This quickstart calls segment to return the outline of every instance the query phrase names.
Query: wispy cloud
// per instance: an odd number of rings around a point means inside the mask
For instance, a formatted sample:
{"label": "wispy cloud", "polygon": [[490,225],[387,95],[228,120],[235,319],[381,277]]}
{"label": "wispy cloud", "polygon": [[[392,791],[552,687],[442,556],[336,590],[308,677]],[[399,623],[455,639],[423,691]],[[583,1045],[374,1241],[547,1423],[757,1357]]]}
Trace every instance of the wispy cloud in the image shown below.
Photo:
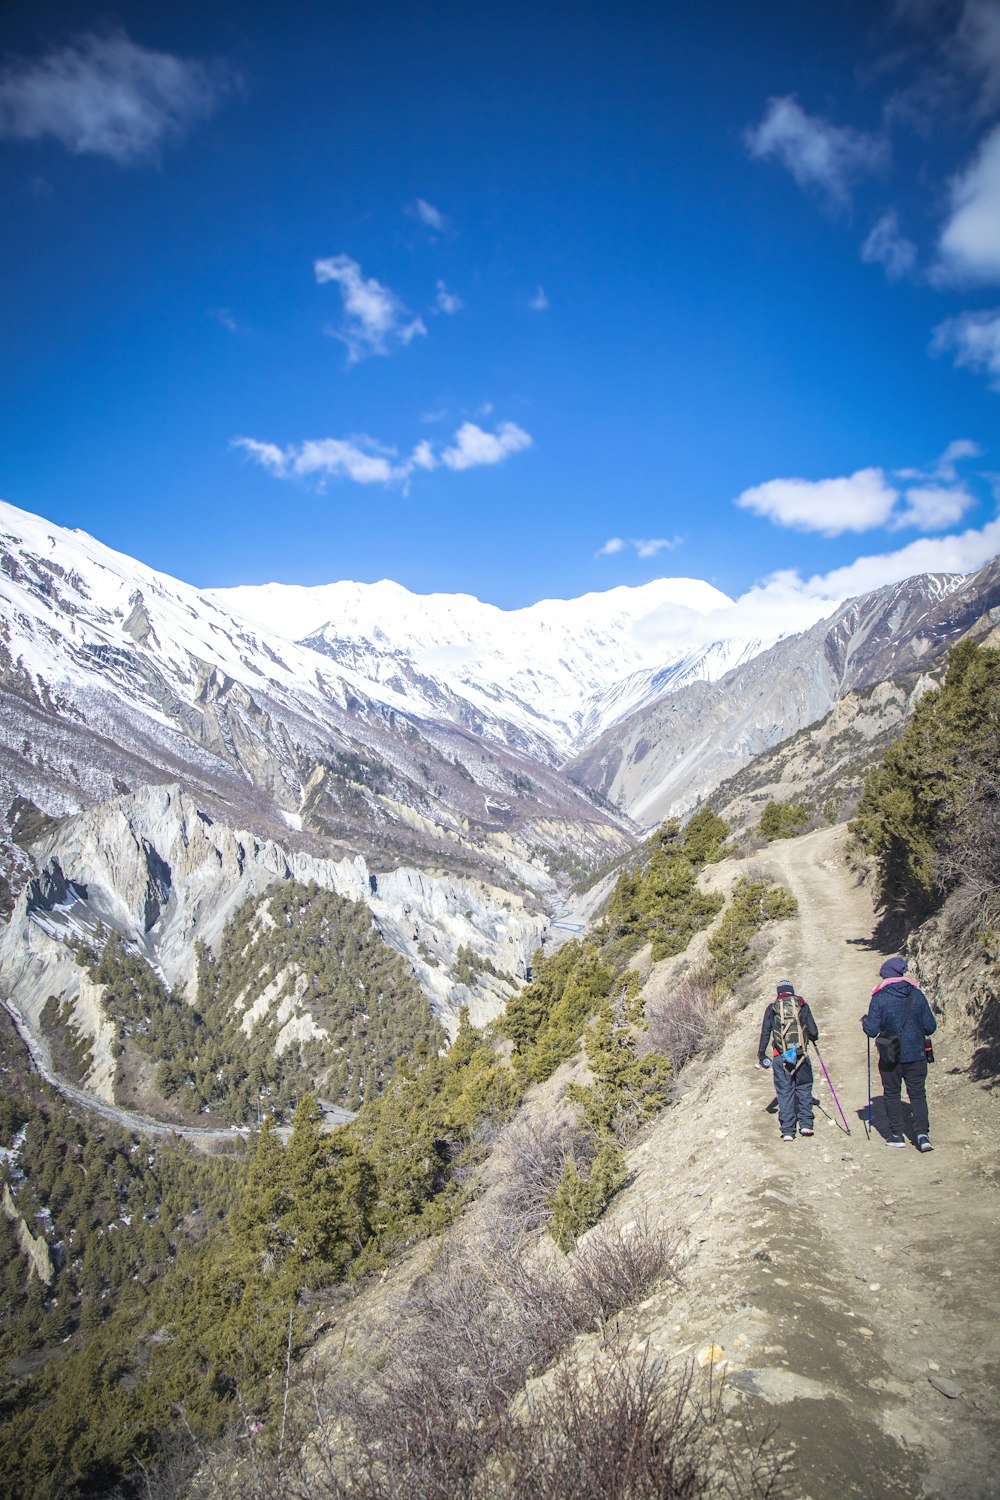
{"label": "wispy cloud", "polygon": [[[979,570],[1000,551],[1000,519],[994,519],[983,527],[944,537],[917,539],[901,549],[861,557],[826,574],[803,575],[794,570],[782,570],[767,576],[732,603],[701,615],[673,610],[670,622],[673,639],[687,638],[691,646],[729,639],[770,639],[804,629],[831,613],[841,602],[921,574],[967,574]],[[646,633],[662,631],[665,621],[657,610],[644,623]]]}
{"label": "wispy cloud", "polygon": [[609,538],[595,553],[595,557],[616,555],[628,549],[633,550],[640,559],[647,559],[656,556],[661,550],[673,550],[682,544],[683,538],[675,535],[673,538],[629,539],[618,537]]}
{"label": "wispy cloud", "polygon": [[540,284],[533,295],[529,300],[529,308],[534,311],[539,312],[546,310],[550,305],[548,297],[543,287]]}
{"label": "wispy cloud", "polygon": [[786,167],[800,187],[817,189],[833,206],[844,207],[850,202],[852,182],[859,176],[881,169],[888,161],[888,143],[884,137],[833,124],[820,117],[807,115],[794,96],[770,99],[761,123],[744,131],[744,137],[750,156],[756,159],[774,158]]}
{"label": "wispy cloud", "polygon": [[826,574],[799,581],[797,586],[811,596],[844,599],[923,573],[968,573],[980,569],[1000,551],[1000,517],[989,522],[983,527],[944,537],[917,539],[897,551],[858,558],[852,563]]}
{"label": "wispy cloud", "polygon": [[916,28],[922,48],[930,43],[930,60],[914,80],[898,91],[889,102],[887,113],[891,120],[899,119],[926,131],[944,112],[985,119],[1000,106],[1000,9],[995,0],[904,0],[898,0],[894,8],[897,19]]}
{"label": "wispy cloud", "polygon": [[986,374],[992,389],[1000,392],[1000,308],[990,310],[968,311],[943,321],[934,331],[930,346],[932,354],[954,351],[954,361],[957,366]]}
{"label": "wispy cloud", "polygon": [[848,532],[860,533],[882,527],[892,530],[912,528],[928,532],[942,530],[957,523],[976,500],[958,477],[956,462],[979,454],[979,446],[965,439],[951,443],[939,460],[928,469],[895,470],[891,477],[880,467],[865,468],[849,476],[814,481],[798,478],[781,478],[747,489],[736,499],[735,504],[770,520],[777,525],[833,537]]}
{"label": "wispy cloud", "polygon": [[382,484],[403,483],[412,470],[412,463],[395,461],[395,456],[366,436],[356,438],[308,440],[297,446],[291,445],[283,449],[274,444],[245,437],[235,438],[231,445],[242,450],[269,473],[278,478],[325,479],[347,479],[360,484]]}
{"label": "wispy cloud", "polygon": [[425,199],[418,197],[413,204],[412,212],[426,227],[436,233],[443,233],[448,227],[448,219],[439,209]]}
{"label": "wispy cloud", "polygon": [[954,179],[951,186],[951,213],[939,239],[939,278],[962,283],[1000,283],[1000,124],[986,137],[969,167]]}
{"label": "wispy cloud", "polygon": [[373,277],[364,277],[359,264],[345,253],[337,256],[318,260],[314,263],[315,278],[319,284],[334,282],[339,288],[343,304],[344,318],[341,327],[332,331],[347,347],[349,365],[370,356],[389,354],[395,349],[409,344],[416,337],[425,335],[427,330],[420,317],[411,317],[399,297]]}
{"label": "wispy cloud", "polygon": [[227,330],[232,333],[237,333],[241,331],[240,325],[229,309],[224,307],[220,308],[209,309],[209,316]]}
{"label": "wispy cloud", "polygon": [[444,281],[439,279],[436,284],[436,306],[442,312],[452,316],[462,310],[464,304],[460,296],[449,291]]}
{"label": "wispy cloud", "polygon": [[225,65],[204,63],[145,48],[119,30],[105,35],[87,34],[34,60],[14,59],[0,73],[0,137],[34,140],[53,139],[74,154],[96,154],[126,166],[158,158],[162,146],[181,139],[193,125],[208,117],[239,80]]}
{"label": "wispy cloud", "polygon": [[898,212],[893,208],[884,212],[874,225],[862,246],[861,257],[865,262],[882,264],[889,279],[895,281],[913,272],[917,261],[917,246],[900,233]]}
{"label": "wispy cloud", "polygon": [[478,466],[496,464],[512,454],[525,450],[533,444],[529,434],[513,422],[502,422],[494,433],[489,433],[471,421],[466,421],[458,429],[454,436],[453,445],[442,452],[440,461],[448,468],[455,471]]}
{"label": "wispy cloud", "polygon": [[315,439],[284,447],[245,436],[233,439],[231,445],[278,479],[300,479],[323,488],[327,480],[347,480],[362,484],[405,485],[417,469],[426,472],[442,467],[454,471],[496,464],[533,444],[530,435],[511,422],[502,423],[494,434],[488,432],[468,421],[455,432],[452,445],[441,450],[425,438],[418,442],[408,457],[366,435],[342,439]]}

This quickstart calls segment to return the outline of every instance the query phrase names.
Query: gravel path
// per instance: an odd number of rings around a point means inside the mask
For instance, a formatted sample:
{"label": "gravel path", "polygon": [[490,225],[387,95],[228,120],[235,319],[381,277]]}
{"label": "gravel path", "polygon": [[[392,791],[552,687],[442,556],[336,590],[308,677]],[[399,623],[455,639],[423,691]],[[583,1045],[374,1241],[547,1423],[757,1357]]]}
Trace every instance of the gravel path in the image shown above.
{"label": "gravel path", "polygon": [[[883,956],[870,945],[873,917],[868,893],[854,882],[842,856],[843,829],[828,829],[770,846],[758,861],[795,894],[799,917],[779,926],[761,973],[759,998],[738,1019],[719,1056],[695,1075],[688,1098],[664,1117],[636,1152],[637,1177],[613,1210],[619,1221],[649,1215],[678,1237],[684,1292],[653,1297],[637,1314],[635,1334],[668,1360],[698,1359],[714,1344],[728,1385],[747,1415],[777,1422],[782,1445],[795,1447],[793,1490],[804,1500],[842,1500],[849,1496],[980,1500],[1000,1496],[1000,1161],[996,1098],[964,1076],[965,1050],[939,1025],[928,1086],[934,1153],[889,1150],[877,1129],[866,1139],[866,1043],[859,1024]],[[847,1137],[817,1063],[817,1136],[788,1145],[779,1139],[770,1074],[754,1070],[760,1020],[776,979],[788,977],[810,1002],[819,1027],[822,1055],[851,1127]]]}

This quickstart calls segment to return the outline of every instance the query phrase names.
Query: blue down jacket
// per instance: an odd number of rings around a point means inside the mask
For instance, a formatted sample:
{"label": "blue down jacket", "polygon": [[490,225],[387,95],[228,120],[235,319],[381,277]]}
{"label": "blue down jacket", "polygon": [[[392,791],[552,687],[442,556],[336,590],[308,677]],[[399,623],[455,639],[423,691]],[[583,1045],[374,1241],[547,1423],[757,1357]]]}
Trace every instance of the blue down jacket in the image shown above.
{"label": "blue down jacket", "polygon": [[[906,1063],[924,1060],[924,1036],[934,1033],[937,1023],[924,994],[914,982],[904,977],[881,985],[872,994],[867,1015],[861,1019],[863,1030],[870,1038],[882,1033],[895,1033],[900,1035],[900,1063]],[[909,1003],[910,1011],[904,1028],[902,1023]]]}

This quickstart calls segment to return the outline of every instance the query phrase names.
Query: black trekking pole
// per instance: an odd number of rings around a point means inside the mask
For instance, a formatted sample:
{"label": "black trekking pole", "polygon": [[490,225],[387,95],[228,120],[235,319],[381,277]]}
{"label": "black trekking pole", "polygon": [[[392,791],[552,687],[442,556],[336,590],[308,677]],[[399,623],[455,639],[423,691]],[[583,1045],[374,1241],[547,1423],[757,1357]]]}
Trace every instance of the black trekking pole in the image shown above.
{"label": "black trekking pole", "polygon": [[871,1139],[872,1104],[871,1089],[871,1038],[867,1037],[867,1063],[868,1093],[867,1112],[866,1131],[867,1139]]}
{"label": "black trekking pole", "polygon": [[844,1126],[845,1132],[850,1135],[850,1129],[839,1100],[822,1058],[819,1048],[815,1040],[811,1043],[819,1059],[824,1076],[828,1085]]}

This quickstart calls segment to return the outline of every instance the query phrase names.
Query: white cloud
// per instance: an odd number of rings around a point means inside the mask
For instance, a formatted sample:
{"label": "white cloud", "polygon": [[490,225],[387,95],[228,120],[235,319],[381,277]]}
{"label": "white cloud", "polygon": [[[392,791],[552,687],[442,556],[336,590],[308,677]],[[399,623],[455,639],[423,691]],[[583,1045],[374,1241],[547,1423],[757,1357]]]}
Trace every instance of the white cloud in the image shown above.
{"label": "white cloud", "polygon": [[928,484],[911,486],[904,492],[904,502],[891,518],[889,524],[892,530],[911,527],[926,532],[940,531],[956,524],[974,503],[974,497],[961,485],[952,486]]}
{"label": "white cloud", "polygon": [[344,324],[334,334],[346,345],[350,365],[370,355],[386,355],[396,348],[407,345],[416,337],[425,335],[427,330],[420,317],[411,318],[401,300],[375,278],[363,275],[359,264],[346,254],[315,261],[314,268],[317,283],[335,282],[339,287],[344,309]]}
{"label": "white cloud", "polygon": [[86,34],[64,47],[51,50],[35,62],[16,58],[0,72],[0,136],[28,140],[54,139],[74,154],[100,154],[122,165],[156,159],[162,146],[183,137],[195,123],[209,116],[237,79],[228,69],[141,47],[120,30],[106,35]]}
{"label": "white cloud", "polygon": [[934,472],[937,476],[952,479],[956,476],[955,465],[957,461],[974,458],[982,456],[984,450],[979,444],[972,440],[966,439],[956,439],[949,444],[935,466]]}
{"label": "white cloud", "polygon": [[884,166],[888,157],[887,142],[883,137],[832,124],[824,119],[806,114],[793,96],[770,99],[762,121],[743,133],[750,156],[759,159],[774,157],[788,169],[800,187],[817,187],[836,207],[849,204],[851,183],[859,175],[877,170]]}
{"label": "white cloud", "polygon": [[689,616],[686,623],[691,646],[726,639],[772,639],[803,630],[833,612],[843,601],[924,573],[974,573],[1000,552],[1000,519],[994,519],[981,529],[941,538],[921,538],[896,551],[862,557],[829,573],[804,577],[795,570],[782,570],[767,577],[730,604],[699,617]]}
{"label": "white cloud", "polygon": [[262,467],[277,477],[286,477],[290,467],[289,453],[274,444],[240,436],[231,441],[231,446],[242,449]]}
{"label": "white cloud", "polygon": [[880,468],[867,468],[845,477],[815,481],[795,478],[773,480],[744,491],[734,503],[769,519],[775,524],[835,536],[847,532],[862,532],[884,526],[892,531],[911,527],[924,531],[939,531],[957,523],[976,500],[958,477],[957,463],[981,455],[980,446],[968,439],[953,440],[929,468],[895,469],[891,478]]}
{"label": "white cloud", "polygon": [[548,297],[543,287],[539,285],[530,300],[528,305],[531,310],[540,312],[546,310],[550,306]]}
{"label": "white cloud", "polygon": [[954,351],[954,361],[957,366],[985,373],[989,378],[990,387],[1000,393],[1000,308],[991,310],[970,311],[946,320],[935,328],[931,343],[931,352],[935,354],[950,350]]}
{"label": "white cloud", "polygon": [[449,315],[453,315],[462,310],[464,304],[461,298],[448,290],[444,281],[439,279],[436,284],[436,304],[439,310]]}
{"label": "white cloud", "polygon": [[867,237],[861,249],[861,257],[866,262],[883,264],[889,280],[897,280],[913,271],[917,258],[917,246],[900,233],[898,214],[895,209],[889,209],[880,216]]}
{"label": "white cloud", "polygon": [[364,437],[351,440],[331,439],[308,440],[297,446],[291,445],[284,449],[273,444],[242,437],[233,440],[232,446],[240,448],[276,478],[317,479],[321,485],[328,479],[348,479],[361,484],[387,484],[404,482],[412,470],[412,462],[394,462],[394,455],[380,448],[372,439]]}
{"label": "white cloud", "polygon": [[408,457],[401,457],[397,450],[364,435],[346,439],[314,439],[283,447],[248,437],[233,438],[231,446],[242,451],[274,477],[315,482],[321,490],[329,479],[345,479],[362,484],[405,485],[416,470],[430,472],[442,466],[453,471],[499,463],[505,458],[532,445],[531,436],[511,422],[502,423],[494,435],[467,421],[454,433],[453,446],[438,453],[429,439],[421,439]]}
{"label": "white cloud", "polygon": [[414,467],[430,471],[438,465],[430,440],[422,439],[417,444],[411,456],[411,462]]}
{"label": "white cloud", "polygon": [[459,470],[479,466],[496,464],[511,454],[524,450],[533,444],[529,434],[512,422],[501,423],[494,434],[487,432],[474,423],[467,421],[462,424],[455,434],[453,446],[444,450],[440,460],[448,469]]}
{"label": "white cloud", "polygon": [[971,529],[959,534],[940,538],[919,538],[896,552],[859,558],[852,563],[822,576],[817,575],[799,583],[802,590],[810,596],[845,599],[923,573],[968,573],[978,570],[1000,552],[1000,517],[978,530]]}
{"label": "white cloud", "polygon": [[655,556],[662,550],[672,550],[682,544],[683,539],[678,535],[672,538],[626,539],[615,537],[609,538],[593,556],[597,557],[615,555],[629,548],[634,550],[638,558],[647,559]]}
{"label": "white cloud", "polygon": [[415,201],[413,211],[423,224],[428,228],[437,233],[443,232],[448,227],[448,221],[445,215],[433,205],[423,198],[418,197]]}
{"label": "white cloud", "polygon": [[898,491],[887,482],[883,469],[867,468],[845,477],[813,481],[798,478],[778,479],[745,490],[735,501],[738,506],[768,518],[776,524],[835,536],[847,531],[862,532],[886,523],[898,498]]}
{"label": "white cloud", "polygon": [[994,283],[1000,281],[1000,124],[983,141],[972,164],[953,181],[951,188],[951,216],[940,235],[938,278],[962,282]]}
{"label": "white cloud", "polygon": [[966,0],[952,49],[955,66],[978,82],[979,88],[978,106],[980,113],[987,114],[1000,105],[1000,7],[995,0]]}

